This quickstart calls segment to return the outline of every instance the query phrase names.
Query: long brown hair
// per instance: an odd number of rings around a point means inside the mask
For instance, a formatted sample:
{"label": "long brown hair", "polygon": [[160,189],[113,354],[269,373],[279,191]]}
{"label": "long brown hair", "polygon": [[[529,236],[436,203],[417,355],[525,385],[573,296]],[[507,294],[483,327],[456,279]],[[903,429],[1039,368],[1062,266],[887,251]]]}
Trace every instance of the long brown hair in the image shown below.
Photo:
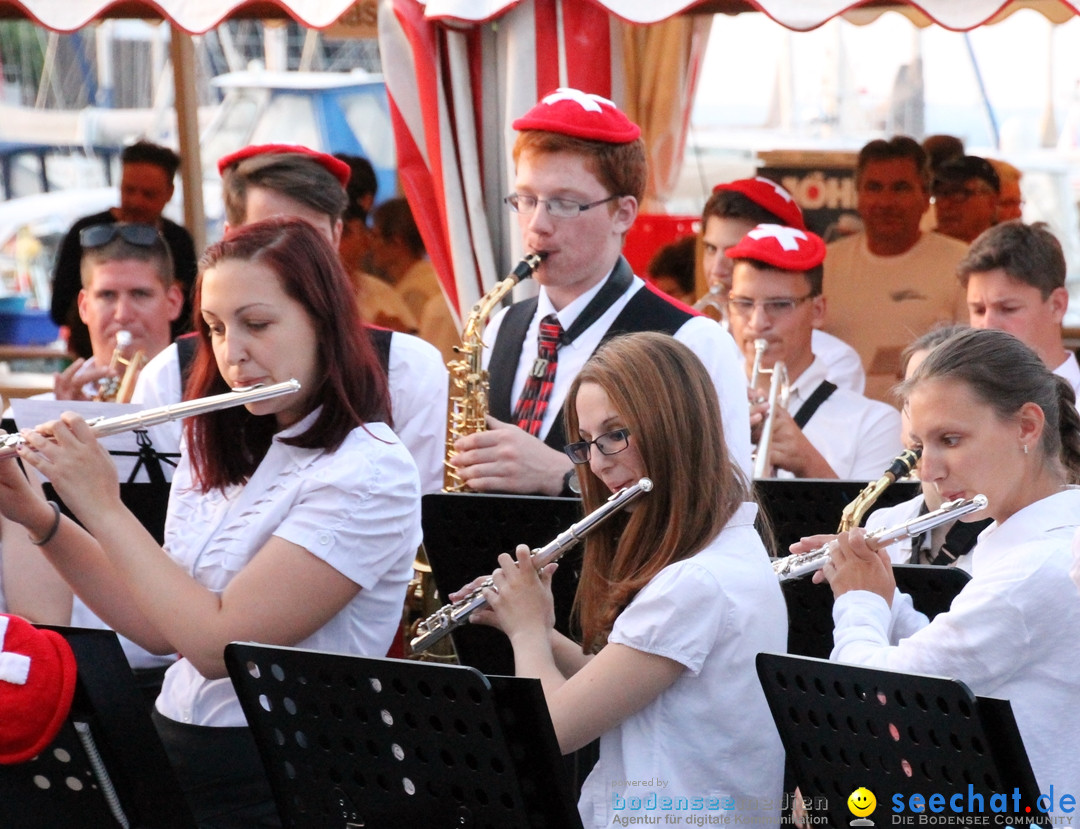
{"label": "long brown hair", "polygon": [[[614,337],[592,356],[570,386],[564,409],[568,440],[580,440],[576,400],[581,386],[587,382],[601,386],[629,432],[655,488],[625,517],[613,521],[588,537],[575,608],[583,636],[583,649],[588,652],[604,644],[616,617],[651,579],[668,564],[695,555],[716,536],[747,497],[748,485],[729,457],[724,439],[716,390],[702,363],[686,346],[667,335],[649,332]],[[578,467],[585,510],[595,510],[611,494],[587,464]]]}
{"label": "long brown hair", "polygon": [[[199,343],[185,390],[185,398],[191,399],[229,391],[215,361],[208,327],[201,317],[201,292],[204,273],[226,259],[258,263],[275,272],[286,295],[303,306],[315,327],[319,384],[311,395],[310,411],[322,407],[316,420],[301,434],[282,440],[294,446],[335,450],[353,429],[370,421],[389,421],[390,407],[386,377],[361,322],[349,279],[329,242],[307,222],[293,218],[274,218],[239,228],[229,238],[210,246],[201,258],[194,307]],[[265,456],[277,428],[272,415],[256,416],[239,406],[188,419],[184,426],[196,479],[205,491],[245,482]]]}

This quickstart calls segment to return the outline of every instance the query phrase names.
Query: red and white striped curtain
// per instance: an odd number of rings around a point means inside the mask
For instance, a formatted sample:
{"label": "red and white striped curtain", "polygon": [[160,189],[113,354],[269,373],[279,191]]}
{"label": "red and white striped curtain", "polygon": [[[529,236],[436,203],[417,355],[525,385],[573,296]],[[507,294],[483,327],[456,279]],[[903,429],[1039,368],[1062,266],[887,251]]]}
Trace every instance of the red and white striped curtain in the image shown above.
{"label": "red and white striped curtain", "polygon": [[[513,4],[465,3],[480,21],[465,23],[432,18],[455,4],[396,0],[381,0],[379,22],[381,56],[391,100],[401,184],[414,210],[432,260],[454,311],[461,316],[521,257],[520,243],[501,200],[511,188],[513,173],[509,150],[515,137],[510,123],[556,87],[571,86],[612,99],[641,124],[652,155],[650,190],[656,203],[674,184],[684,144],[690,103],[711,20],[709,16],[678,18],[659,27],[637,28],[612,15],[599,4],[570,0],[526,0]],[[488,11],[499,16],[485,20]]]}

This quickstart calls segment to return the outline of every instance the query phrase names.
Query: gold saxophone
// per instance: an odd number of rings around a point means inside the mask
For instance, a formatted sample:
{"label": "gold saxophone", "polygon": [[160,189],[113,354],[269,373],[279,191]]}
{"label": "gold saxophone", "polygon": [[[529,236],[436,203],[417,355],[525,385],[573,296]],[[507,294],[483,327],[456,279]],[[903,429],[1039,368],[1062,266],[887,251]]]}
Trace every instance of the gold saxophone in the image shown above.
{"label": "gold saxophone", "polygon": [[491,313],[518,282],[532,276],[547,254],[531,253],[524,257],[511,273],[478,301],[471,310],[464,325],[461,344],[454,349],[461,357],[448,363],[450,387],[445,465],[445,492],[463,492],[468,488],[451,462],[456,453],[454,443],[458,438],[485,430],[488,410],[488,374],[482,365],[483,342],[482,337],[484,324]]}
{"label": "gold saxophone", "polygon": [[[451,462],[456,453],[454,442],[460,437],[485,430],[488,407],[488,374],[482,365],[483,342],[482,337],[483,327],[491,313],[518,282],[532,276],[546,254],[532,253],[524,257],[511,273],[480,299],[472,308],[464,324],[461,345],[453,347],[461,357],[448,363],[450,386],[446,447],[444,492],[463,492],[468,488]],[[446,662],[458,661],[449,639],[441,651],[421,654],[411,646],[418,624],[440,605],[426,551],[421,544],[414,561],[414,576],[408,585],[403,613],[402,631],[404,652],[409,658]]]}
{"label": "gold saxophone", "polygon": [[848,531],[860,525],[867,512],[890,485],[896,481],[911,474],[921,454],[919,449],[906,449],[893,460],[890,466],[878,480],[869,484],[844,508],[837,532]]}

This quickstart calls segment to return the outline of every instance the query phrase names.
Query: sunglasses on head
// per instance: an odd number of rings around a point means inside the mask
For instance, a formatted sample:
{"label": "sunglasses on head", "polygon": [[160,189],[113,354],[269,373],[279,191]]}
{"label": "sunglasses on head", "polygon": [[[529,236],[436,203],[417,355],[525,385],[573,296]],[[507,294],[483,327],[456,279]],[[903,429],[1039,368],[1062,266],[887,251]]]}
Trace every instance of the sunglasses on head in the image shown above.
{"label": "sunglasses on head", "polygon": [[161,238],[156,228],[150,225],[135,223],[111,223],[90,226],[81,230],[79,237],[81,248],[90,249],[102,247],[110,243],[118,237],[132,245],[140,247],[152,247],[158,243]]}

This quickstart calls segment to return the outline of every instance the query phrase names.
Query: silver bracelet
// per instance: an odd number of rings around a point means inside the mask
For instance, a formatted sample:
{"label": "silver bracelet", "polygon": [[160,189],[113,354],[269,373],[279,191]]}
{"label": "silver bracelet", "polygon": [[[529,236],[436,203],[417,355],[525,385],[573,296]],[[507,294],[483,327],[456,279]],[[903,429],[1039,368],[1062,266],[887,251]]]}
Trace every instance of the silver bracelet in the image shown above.
{"label": "silver bracelet", "polygon": [[46,502],[53,508],[54,516],[53,522],[47,532],[39,539],[34,538],[28,534],[29,541],[36,546],[42,546],[48,543],[54,538],[58,531],[61,521],[61,511],[59,505],[54,501],[50,500]]}

